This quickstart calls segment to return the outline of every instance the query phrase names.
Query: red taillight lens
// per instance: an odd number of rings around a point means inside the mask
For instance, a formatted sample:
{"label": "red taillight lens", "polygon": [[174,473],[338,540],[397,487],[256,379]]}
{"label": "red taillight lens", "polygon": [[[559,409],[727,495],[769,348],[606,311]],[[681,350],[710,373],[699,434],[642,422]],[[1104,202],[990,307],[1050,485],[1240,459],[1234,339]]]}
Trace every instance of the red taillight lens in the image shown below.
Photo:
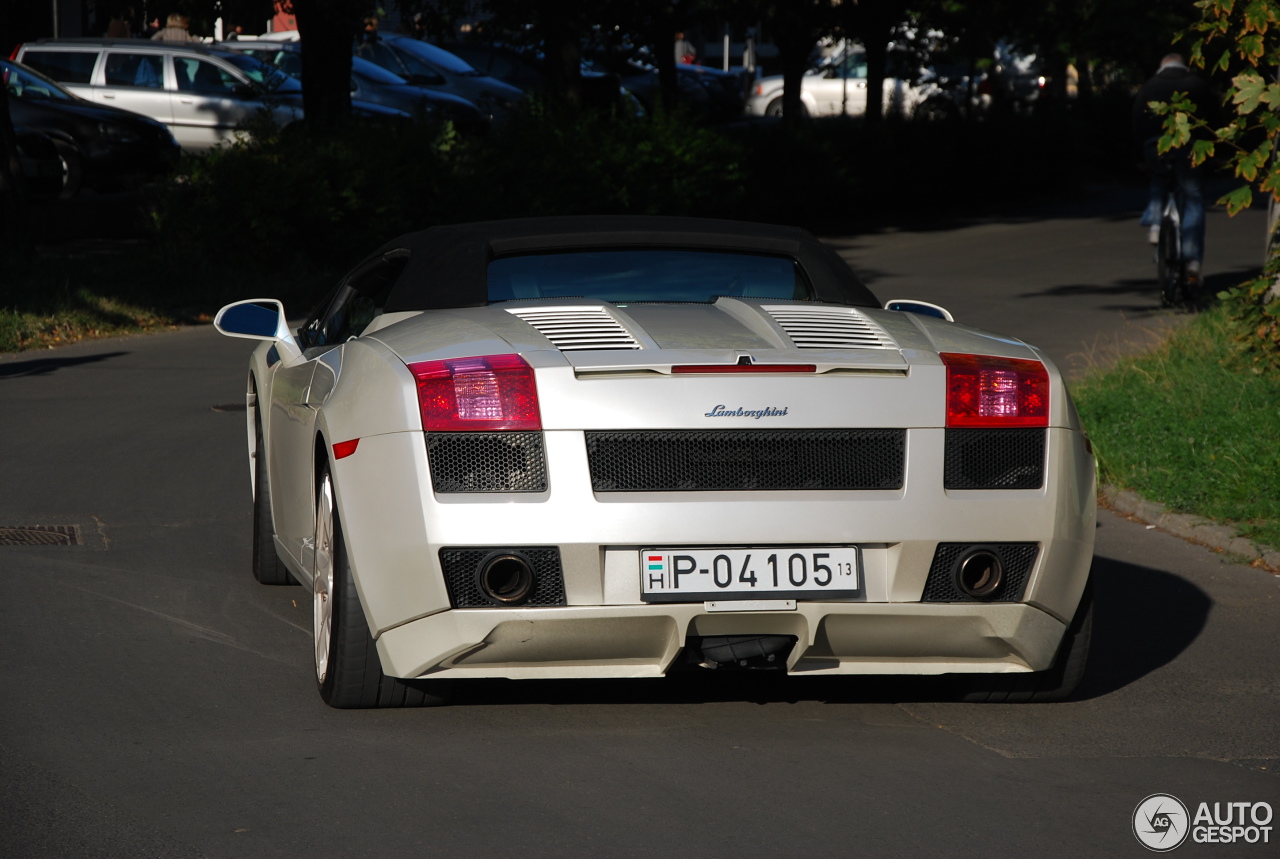
{"label": "red taillight lens", "polygon": [[541,430],[541,424],[533,369],[518,355],[508,354],[424,362],[408,365],[417,381],[418,394],[424,430],[443,431]]}
{"label": "red taillight lens", "polygon": [[953,353],[940,353],[947,368],[947,404],[946,427],[1048,427],[1049,395],[1048,373],[1043,364],[1037,361]]}

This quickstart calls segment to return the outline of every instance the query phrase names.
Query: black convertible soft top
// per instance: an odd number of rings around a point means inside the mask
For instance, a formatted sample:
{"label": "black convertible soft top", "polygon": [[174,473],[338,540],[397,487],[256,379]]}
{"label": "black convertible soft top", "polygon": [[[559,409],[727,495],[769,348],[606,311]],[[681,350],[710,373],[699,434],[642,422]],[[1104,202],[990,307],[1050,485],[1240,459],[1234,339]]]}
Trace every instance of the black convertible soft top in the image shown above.
{"label": "black convertible soft top", "polygon": [[384,310],[390,312],[481,306],[488,304],[487,266],[494,259],[506,256],[594,249],[652,248],[719,251],[780,255],[795,259],[807,275],[819,301],[856,306],[879,306],[875,297],[836,252],[800,228],[697,218],[639,216],[571,216],[504,220],[435,227],[401,236],[383,246],[374,256],[408,250],[409,260],[391,291]]}

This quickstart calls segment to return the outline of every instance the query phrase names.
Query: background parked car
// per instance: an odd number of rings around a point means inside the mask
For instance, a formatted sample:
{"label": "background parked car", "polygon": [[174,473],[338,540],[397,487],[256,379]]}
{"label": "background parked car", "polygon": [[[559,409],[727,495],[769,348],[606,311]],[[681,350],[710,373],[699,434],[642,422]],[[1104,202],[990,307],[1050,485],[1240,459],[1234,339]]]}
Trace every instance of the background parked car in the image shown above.
{"label": "background parked car", "polygon": [[44,200],[58,197],[63,187],[63,166],[53,137],[38,130],[15,124],[15,153],[9,165],[10,173],[20,183],[24,193],[31,199]]}
{"label": "background parked car", "polygon": [[[40,41],[19,45],[15,58],[63,84],[70,91],[96,103],[118,106],[165,123],[183,150],[202,151],[229,141],[263,110],[283,128],[303,120],[301,87],[298,82],[273,67],[241,53],[211,49],[192,44],[136,40],[68,39]],[[395,121],[410,119],[405,113],[378,105],[362,104],[354,107],[358,115]]]}
{"label": "background parked car", "polygon": [[[868,69],[865,51],[859,48],[840,55],[807,71],[802,79],[801,102],[808,116],[864,116],[867,109],[867,79]],[[885,113],[911,117],[918,107],[934,96],[943,94],[939,87],[932,83],[915,84],[906,75],[885,77],[882,98]],[[751,116],[782,116],[783,75],[762,78],[756,82],[746,103],[746,115]]]}
{"label": "background parked car", "polygon": [[373,40],[357,42],[354,54],[368,60],[416,85],[444,91],[462,97],[475,104],[494,121],[502,122],[524,97],[521,89],[482,73],[457,56],[434,45],[408,36],[389,35]]}
{"label": "background parked car", "polygon": [[[427,121],[451,121],[462,130],[473,133],[484,133],[488,128],[488,119],[473,103],[451,94],[416,86],[402,78],[362,58],[353,56],[351,83],[352,98],[361,102],[383,105]],[[269,64],[300,81],[302,68],[301,43],[262,40],[237,41],[217,45],[223,49],[241,52]]]}
{"label": "background parked car", "polygon": [[179,146],[164,124],[143,116],[106,105],[97,105],[76,96],[51,79],[16,61],[0,59],[0,72],[9,95],[10,112],[15,124],[32,128],[51,136],[61,163],[61,197],[72,197],[83,183],[97,190],[118,190],[146,179],[166,174],[177,164]]}
{"label": "background parked car", "polygon": [[[728,72],[688,63],[677,63],[677,102],[703,120],[718,121],[738,119],[742,114],[744,102],[743,80],[736,72]],[[655,111],[660,100],[661,84],[657,68],[638,57],[629,57],[624,54],[602,50],[589,50],[586,54],[588,64],[595,70],[619,75],[622,85],[636,96],[647,112]]]}
{"label": "background parked car", "polygon": [[[483,44],[478,42],[451,42],[439,46],[454,54],[482,73],[489,75],[527,92],[541,92],[546,86],[545,56],[534,48],[522,50],[502,45]],[[593,70],[584,64],[582,71],[583,100],[586,107],[595,108],[625,107],[637,115],[643,115],[645,109],[630,91],[621,86],[619,76]]]}

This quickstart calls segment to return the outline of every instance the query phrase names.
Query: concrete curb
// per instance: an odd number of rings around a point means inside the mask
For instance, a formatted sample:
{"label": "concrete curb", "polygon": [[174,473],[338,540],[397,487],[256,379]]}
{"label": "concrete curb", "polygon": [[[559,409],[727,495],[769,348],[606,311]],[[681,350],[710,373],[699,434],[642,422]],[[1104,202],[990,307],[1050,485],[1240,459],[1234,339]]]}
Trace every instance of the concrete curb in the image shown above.
{"label": "concrete curb", "polygon": [[1099,491],[1099,505],[1117,513],[1142,522],[1178,537],[1214,550],[1244,558],[1251,566],[1280,574],[1280,550],[1261,544],[1257,544],[1239,535],[1235,528],[1193,515],[1171,512],[1162,505],[1147,500],[1136,493],[1105,484]]}

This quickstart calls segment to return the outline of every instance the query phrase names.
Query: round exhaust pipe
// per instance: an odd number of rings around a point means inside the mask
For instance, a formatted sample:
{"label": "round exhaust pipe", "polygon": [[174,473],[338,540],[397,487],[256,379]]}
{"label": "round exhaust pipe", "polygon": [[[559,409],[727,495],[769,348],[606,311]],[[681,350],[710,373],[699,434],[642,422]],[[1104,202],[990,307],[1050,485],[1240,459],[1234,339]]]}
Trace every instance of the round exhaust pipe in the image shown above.
{"label": "round exhaust pipe", "polygon": [[954,569],[956,585],[961,592],[974,599],[984,600],[992,598],[1003,584],[1004,576],[1003,562],[998,554],[990,547],[975,547],[960,557],[957,561]]}
{"label": "round exhaust pipe", "polygon": [[522,554],[511,552],[494,552],[486,557],[477,567],[476,583],[480,591],[495,605],[508,606],[522,605],[531,596],[536,582],[532,564]]}

